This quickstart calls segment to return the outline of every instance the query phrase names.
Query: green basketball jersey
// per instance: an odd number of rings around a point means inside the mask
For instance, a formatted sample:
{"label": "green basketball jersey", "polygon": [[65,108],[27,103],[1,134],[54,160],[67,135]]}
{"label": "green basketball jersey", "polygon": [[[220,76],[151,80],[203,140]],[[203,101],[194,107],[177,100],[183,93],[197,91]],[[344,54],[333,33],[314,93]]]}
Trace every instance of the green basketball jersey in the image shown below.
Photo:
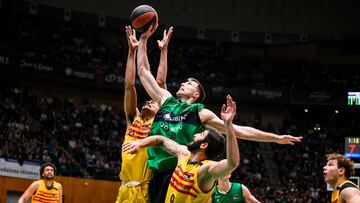
{"label": "green basketball jersey", "polygon": [[[189,104],[185,102],[182,102],[173,97],[169,97],[160,108],[155,116],[149,136],[156,135],[161,135],[171,139],[175,141],[180,144],[185,145],[193,141],[194,134],[205,131],[205,128],[201,122],[198,112],[204,108],[204,105],[199,103],[193,104]],[[175,168],[177,163],[177,158],[169,154],[166,150],[159,146],[155,146],[151,147],[148,147],[148,164],[150,168],[156,171],[162,171]]]}
{"label": "green basketball jersey", "polygon": [[231,183],[231,187],[229,191],[225,194],[220,193],[218,190],[218,186],[217,185],[212,195],[212,202],[215,203],[245,203],[245,202],[242,191],[242,185],[239,183]]}

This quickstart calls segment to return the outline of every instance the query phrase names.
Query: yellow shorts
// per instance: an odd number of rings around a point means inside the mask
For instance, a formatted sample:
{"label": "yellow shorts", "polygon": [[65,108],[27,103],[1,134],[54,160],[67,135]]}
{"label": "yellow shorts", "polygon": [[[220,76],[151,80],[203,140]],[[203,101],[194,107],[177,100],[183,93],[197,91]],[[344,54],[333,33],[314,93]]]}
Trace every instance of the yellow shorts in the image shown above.
{"label": "yellow shorts", "polygon": [[116,203],[145,203],[149,202],[148,185],[148,183],[144,184],[143,182],[143,184],[136,186],[123,186],[125,185],[120,186],[119,191],[117,198]]}

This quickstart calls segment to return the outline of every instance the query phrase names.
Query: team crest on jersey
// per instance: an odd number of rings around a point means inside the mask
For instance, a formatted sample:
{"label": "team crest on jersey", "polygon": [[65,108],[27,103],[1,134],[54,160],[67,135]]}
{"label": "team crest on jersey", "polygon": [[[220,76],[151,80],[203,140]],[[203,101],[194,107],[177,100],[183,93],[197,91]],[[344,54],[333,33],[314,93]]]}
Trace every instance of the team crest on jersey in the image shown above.
{"label": "team crest on jersey", "polygon": [[150,129],[150,125],[146,124],[145,124],[140,128],[143,130],[149,130]]}
{"label": "team crest on jersey", "polygon": [[134,131],[133,130],[129,130],[128,133],[129,136],[133,136],[134,135]]}
{"label": "team crest on jersey", "polygon": [[184,177],[185,180],[190,180],[191,176],[190,174],[186,174]]}
{"label": "team crest on jersey", "polygon": [[239,199],[239,195],[234,195],[233,198],[233,200],[238,200]]}

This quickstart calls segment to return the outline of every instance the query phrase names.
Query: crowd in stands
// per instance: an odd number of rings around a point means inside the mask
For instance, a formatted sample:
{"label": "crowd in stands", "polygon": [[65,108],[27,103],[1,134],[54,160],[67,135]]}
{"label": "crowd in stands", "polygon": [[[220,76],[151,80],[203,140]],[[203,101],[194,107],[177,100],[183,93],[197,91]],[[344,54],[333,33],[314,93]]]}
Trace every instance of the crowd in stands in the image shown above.
{"label": "crowd in stands", "polygon": [[123,113],[119,112],[116,108],[104,105],[98,107],[91,104],[85,100],[81,106],[76,106],[73,101],[69,99],[62,101],[58,98],[50,96],[45,96],[38,98],[29,94],[26,90],[14,88],[6,88],[1,90],[1,97],[4,99],[0,103],[1,120],[0,153],[0,157],[8,157],[17,159],[21,162],[25,160],[40,162],[53,162],[58,166],[60,175],[64,175],[108,179],[117,179],[119,169],[121,164],[120,153],[121,140],[125,130],[125,126],[122,117]]}
{"label": "crowd in stands", "polygon": [[[355,89],[360,87],[359,65],[326,65],[313,62],[299,62],[284,60],[273,61],[264,59],[240,57],[237,53],[241,47],[237,44],[225,42],[219,42],[203,40],[176,38],[176,27],[174,37],[170,44],[168,60],[169,68],[168,80],[178,85],[185,77],[193,76],[206,83],[210,87],[218,86],[225,87],[250,86],[273,87],[283,89],[314,89],[318,90],[337,89]],[[88,71],[99,75],[113,73],[123,76],[126,62],[127,46],[123,30],[116,30],[94,27],[84,24],[59,21],[36,16],[17,17],[11,22],[4,23],[7,33],[0,33],[0,54],[5,54],[11,57],[25,59],[32,62],[38,62],[55,67],[62,74],[67,67],[79,70]],[[159,60],[159,51],[155,41],[163,36],[160,29],[151,39],[148,51],[150,63],[155,71]],[[342,71],[345,67],[347,71]]]}

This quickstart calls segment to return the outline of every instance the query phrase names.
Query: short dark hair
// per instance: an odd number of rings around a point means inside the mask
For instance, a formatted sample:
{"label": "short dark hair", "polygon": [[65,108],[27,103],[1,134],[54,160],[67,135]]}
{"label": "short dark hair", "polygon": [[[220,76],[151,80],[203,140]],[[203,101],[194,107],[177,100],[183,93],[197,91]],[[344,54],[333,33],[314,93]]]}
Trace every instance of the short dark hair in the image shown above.
{"label": "short dark hair", "polygon": [[205,151],[205,156],[206,154],[207,159],[212,160],[216,160],[216,161],[222,158],[225,151],[225,139],[223,135],[222,135],[214,129],[209,128],[207,136],[204,139],[203,143],[208,143],[208,145]]}
{"label": "short dark hair", "polygon": [[188,80],[193,81],[198,84],[199,91],[200,95],[198,99],[194,102],[198,102],[200,103],[204,102],[206,95],[205,89],[204,88],[200,82],[196,79],[191,77],[192,78],[188,78]]}
{"label": "short dark hair", "polygon": [[53,168],[54,172],[54,176],[55,175],[57,170],[54,164],[50,163],[46,163],[42,165],[39,171],[40,172],[40,176],[43,178],[44,178],[42,174],[43,174],[45,167],[49,166]]}
{"label": "short dark hair", "polygon": [[355,175],[354,163],[348,158],[340,154],[334,154],[336,153],[331,154],[327,154],[326,156],[328,161],[333,160],[337,160],[338,169],[343,167],[345,170],[345,175],[346,179],[349,179],[354,173]]}

